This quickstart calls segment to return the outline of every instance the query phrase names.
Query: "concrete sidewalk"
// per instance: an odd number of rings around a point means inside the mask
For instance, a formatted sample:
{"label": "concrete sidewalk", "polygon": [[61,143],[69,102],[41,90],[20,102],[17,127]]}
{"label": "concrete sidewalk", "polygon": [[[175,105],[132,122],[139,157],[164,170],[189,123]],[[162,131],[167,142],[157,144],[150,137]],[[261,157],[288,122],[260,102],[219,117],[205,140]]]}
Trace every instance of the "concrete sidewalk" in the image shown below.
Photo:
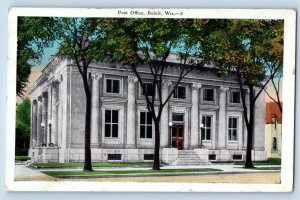
{"label": "concrete sidewalk", "polygon": [[15,181],[53,181],[57,180],[57,179],[47,175],[43,173],[38,170],[34,170],[26,164],[19,164],[15,165],[15,171],[14,178],[15,176]]}
{"label": "concrete sidewalk", "polygon": [[[240,173],[245,172],[243,173],[265,172],[277,172],[281,170],[269,170],[251,169],[247,169],[242,166],[244,165],[222,164],[212,164],[210,165],[205,165],[177,166],[162,166],[161,169],[215,169],[222,170],[221,173],[223,172],[230,173]],[[28,163],[27,165],[15,165],[15,176],[22,176],[26,175],[31,176],[40,176],[45,175],[40,171],[82,171],[82,167],[76,168],[37,168],[30,167]],[[151,170],[151,167],[93,167],[93,170],[98,171],[117,171],[138,170]],[[257,167],[259,168],[272,167],[280,167],[280,165],[258,165]],[[211,173],[217,173],[215,172],[208,172]]]}

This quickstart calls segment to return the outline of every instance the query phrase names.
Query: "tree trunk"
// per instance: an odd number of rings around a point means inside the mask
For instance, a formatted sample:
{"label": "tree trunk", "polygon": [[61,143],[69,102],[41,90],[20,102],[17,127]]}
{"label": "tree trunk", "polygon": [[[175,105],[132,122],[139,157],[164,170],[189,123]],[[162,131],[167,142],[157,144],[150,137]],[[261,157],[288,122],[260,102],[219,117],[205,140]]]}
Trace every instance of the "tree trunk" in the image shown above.
{"label": "tree trunk", "polygon": [[85,158],[84,163],[84,171],[93,171],[92,167],[91,156],[91,147],[90,143],[91,137],[91,99],[91,93],[89,87],[88,81],[86,77],[87,77],[86,75],[85,77],[81,77],[83,78],[84,88],[86,96],[86,104],[85,123],[84,142],[85,146],[84,147]]}
{"label": "tree trunk", "polygon": [[254,167],[252,163],[252,150],[253,144],[254,126],[254,107],[255,103],[254,98],[254,90],[253,86],[249,86],[250,93],[249,98],[249,122],[246,127],[247,129],[248,136],[247,139],[247,144],[246,157],[245,168],[252,168]]}
{"label": "tree trunk", "polygon": [[154,158],[153,165],[152,169],[155,170],[160,170],[160,163],[159,154],[160,138],[160,133],[159,124],[159,120],[154,122],[155,124],[155,139],[154,154]]}

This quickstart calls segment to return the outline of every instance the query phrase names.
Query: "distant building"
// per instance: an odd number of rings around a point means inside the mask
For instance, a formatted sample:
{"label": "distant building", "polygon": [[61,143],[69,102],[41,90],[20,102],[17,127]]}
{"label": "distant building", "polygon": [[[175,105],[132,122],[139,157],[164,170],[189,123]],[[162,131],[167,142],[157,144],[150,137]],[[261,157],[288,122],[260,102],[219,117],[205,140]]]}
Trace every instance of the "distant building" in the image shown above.
{"label": "distant building", "polygon": [[267,102],[266,105],[266,114],[265,135],[265,146],[267,153],[268,158],[272,157],[275,158],[280,158],[281,156],[282,135],[282,115],[277,104],[274,102]]}
{"label": "distant building", "polygon": [[[160,157],[163,162],[178,164],[192,164],[211,161],[222,161],[245,160],[247,133],[244,121],[242,104],[238,85],[234,79],[234,74],[222,77],[218,76],[216,68],[208,67],[200,72],[196,71],[188,75],[176,89],[172,97],[163,110],[160,126],[161,137],[160,142]],[[137,79],[131,71],[119,64],[107,62],[93,63],[89,69],[92,96],[91,135],[92,161],[145,161],[153,159],[154,145],[154,125],[147,110],[145,98]],[[77,68],[70,59],[56,57],[46,66],[38,80],[31,86],[30,95],[32,107],[31,147],[28,155],[36,162],[78,162],[84,160],[84,149],[85,97],[82,80]],[[255,121],[253,151],[253,160],[266,160],[264,135],[265,97],[262,93],[257,101],[255,109]],[[165,98],[173,87],[177,77],[178,65],[175,59],[168,58],[170,64],[166,67],[161,95]],[[149,67],[141,65],[138,69],[141,73],[147,91],[151,89],[151,77]],[[246,89],[246,95],[249,95]]]}
{"label": "distant building", "polygon": [[31,73],[28,78],[28,81],[25,88],[24,87],[24,91],[21,97],[17,96],[16,98],[17,102],[16,102],[17,104],[21,103],[24,99],[29,98],[29,95],[27,91],[28,91],[31,86],[38,78],[41,74],[40,70],[39,70],[36,68],[32,68],[31,71]]}

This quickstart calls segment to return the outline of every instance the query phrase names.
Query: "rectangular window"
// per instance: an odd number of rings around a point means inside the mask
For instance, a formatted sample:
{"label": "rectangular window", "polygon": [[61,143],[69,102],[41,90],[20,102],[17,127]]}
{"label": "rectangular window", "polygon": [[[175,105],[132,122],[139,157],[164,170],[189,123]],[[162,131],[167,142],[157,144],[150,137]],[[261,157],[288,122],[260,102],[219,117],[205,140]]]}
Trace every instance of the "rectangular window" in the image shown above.
{"label": "rectangular window", "polygon": [[153,160],[154,156],[153,154],[144,154],[144,160]]}
{"label": "rectangular window", "polygon": [[277,118],[272,118],[272,120],[274,124],[274,128],[276,131],[278,122]]}
{"label": "rectangular window", "polygon": [[106,92],[109,93],[116,93],[116,94],[120,93],[120,80],[108,79],[106,79]]}
{"label": "rectangular window", "polygon": [[273,150],[277,150],[277,138],[275,137],[273,137],[272,146]]}
{"label": "rectangular window", "polygon": [[173,97],[179,99],[185,99],[186,97],[186,88],[182,86],[177,86],[174,91]]}
{"label": "rectangular window", "polygon": [[108,154],[108,160],[121,160],[121,156],[122,158],[121,154]]}
{"label": "rectangular window", "polygon": [[216,159],[216,154],[209,154],[209,158],[207,159],[215,161]]}
{"label": "rectangular window", "polygon": [[112,138],[118,137],[118,110],[105,110],[105,137],[114,137]]}
{"label": "rectangular window", "polygon": [[[150,96],[154,96],[153,85],[150,83],[143,83],[143,87],[141,87],[141,94],[144,95]],[[144,91],[143,89],[144,87]]]}
{"label": "rectangular window", "polygon": [[202,121],[203,127],[201,129],[201,139],[204,140],[211,140],[211,136],[212,124],[212,116],[205,115],[203,116],[202,117]]}
{"label": "rectangular window", "polygon": [[178,114],[174,113],[172,116],[172,121],[178,121],[183,122],[184,120],[184,114]]}
{"label": "rectangular window", "polygon": [[228,124],[228,140],[231,141],[237,141],[237,137],[238,125],[238,118],[236,117],[229,117]]}
{"label": "rectangular window", "polygon": [[208,88],[204,88],[203,91],[203,100],[208,101],[214,101],[214,89]]}
{"label": "rectangular window", "polygon": [[152,118],[150,112],[141,112],[140,115],[140,138],[152,138]]}
{"label": "rectangular window", "polygon": [[243,156],[239,154],[236,154],[232,156],[233,160],[242,160],[243,158]]}
{"label": "rectangular window", "polygon": [[241,96],[239,91],[231,91],[230,94],[230,103],[240,103],[241,101]]}

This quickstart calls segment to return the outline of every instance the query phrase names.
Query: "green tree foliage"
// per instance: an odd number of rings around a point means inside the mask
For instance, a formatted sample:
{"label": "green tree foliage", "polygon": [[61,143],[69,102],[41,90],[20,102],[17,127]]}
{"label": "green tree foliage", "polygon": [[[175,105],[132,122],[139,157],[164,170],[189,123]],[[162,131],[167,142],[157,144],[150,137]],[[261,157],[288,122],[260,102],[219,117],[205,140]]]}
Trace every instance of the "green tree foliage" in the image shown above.
{"label": "green tree foliage", "polygon": [[25,100],[18,104],[16,110],[16,143],[15,147],[16,151],[16,155],[22,155],[27,154],[27,149],[29,148],[30,134],[30,101],[29,99],[25,99]]}
{"label": "green tree foliage", "polygon": [[[226,74],[230,71],[234,71],[240,87],[241,97],[243,106],[245,123],[247,128],[248,135],[247,140],[247,151],[245,167],[253,167],[252,163],[251,152],[253,144],[254,124],[255,117],[254,114],[255,102],[270,80],[272,80],[275,76],[282,68],[283,46],[283,21],[279,20],[212,20],[209,22],[210,26],[210,32],[206,34],[205,41],[203,45],[203,51],[206,52],[205,57],[211,62],[224,74]],[[246,104],[246,88],[249,92],[249,105]]]}
{"label": "green tree foliage", "polygon": [[90,142],[91,138],[90,132],[91,120],[91,95],[88,70],[92,61],[101,61],[105,56],[105,49],[103,43],[104,33],[96,22],[96,19],[88,18],[55,18],[55,22],[58,27],[58,40],[62,41],[61,47],[59,51],[60,55],[68,56],[74,60],[83,82],[84,90],[86,98],[85,111],[85,133],[84,146],[85,152],[84,171],[92,171]]}
{"label": "green tree foliage", "polygon": [[17,75],[16,92],[18,96],[22,96],[28,80],[28,78],[31,72],[31,68],[34,64],[39,62],[43,54],[45,48],[51,46],[54,38],[54,23],[51,18],[33,17],[18,17],[18,30],[17,34],[18,40],[17,45],[18,43],[17,54]]}
{"label": "green tree foliage", "polygon": [[[201,46],[201,40],[195,40],[201,38],[201,31],[204,26],[206,21],[187,19],[107,19],[100,22],[101,26],[106,32],[106,46],[114,61],[120,62],[129,68],[136,76],[140,85],[144,91],[148,110],[154,122],[155,133],[154,160],[152,169],[156,170],[160,170],[159,161],[160,129],[160,122],[162,111],[174,92],[175,89],[188,73],[195,69],[199,69],[202,65],[204,59],[198,59],[202,55]],[[167,69],[171,65],[167,62],[173,52],[177,63],[174,73],[176,73],[176,77],[173,81],[173,86],[166,99],[162,98],[162,83]],[[145,64],[149,67],[149,71],[151,75],[152,87],[152,94],[148,95],[145,91],[144,84],[145,78],[139,68]],[[158,106],[155,102],[155,98],[151,98],[157,94]]]}

